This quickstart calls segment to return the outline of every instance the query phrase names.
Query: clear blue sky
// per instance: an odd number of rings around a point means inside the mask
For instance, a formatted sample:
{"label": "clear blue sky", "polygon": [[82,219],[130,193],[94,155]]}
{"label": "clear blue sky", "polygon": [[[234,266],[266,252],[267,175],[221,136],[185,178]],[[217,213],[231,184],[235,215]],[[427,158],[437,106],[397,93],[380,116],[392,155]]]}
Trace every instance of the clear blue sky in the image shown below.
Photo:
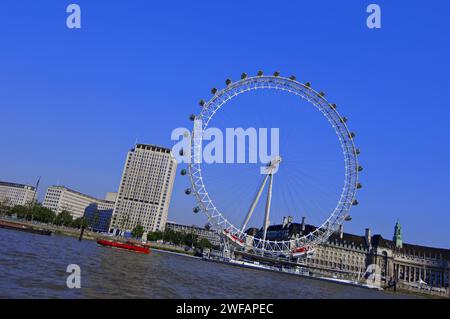
{"label": "clear blue sky", "polygon": [[[126,153],[135,141],[171,146],[170,133],[174,127],[190,125],[188,114],[198,111],[198,99],[208,97],[211,86],[222,86],[226,77],[237,78],[241,72],[254,73],[259,69],[297,75],[300,80],[312,82],[314,87],[324,90],[349,118],[362,154],[360,158],[365,169],[361,180],[365,187],[358,195],[361,205],[352,211],[353,221],[345,227],[347,231],[362,234],[366,226],[390,239],[397,217],[402,222],[405,241],[450,248],[450,168],[449,128],[450,104],[449,76],[450,70],[449,17],[450,5],[448,1],[290,1],[282,3],[273,1],[37,1],[5,0],[0,11],[0,179],[32,184],[42,175],[41,199],[48,185],[59,183],[98,197],[117,189]],[[169,219],[190,224],[204,224],[204,219],[191,213],[193,201],[181,193],[188,181],[177,176]],[[82,30],[70,30],[65,26],[66,6],[72,2],[78,3],[82,9]],[[369,30],[366,26],[366,6],[373,2],[380,4],[382,9],[382,30]]]}

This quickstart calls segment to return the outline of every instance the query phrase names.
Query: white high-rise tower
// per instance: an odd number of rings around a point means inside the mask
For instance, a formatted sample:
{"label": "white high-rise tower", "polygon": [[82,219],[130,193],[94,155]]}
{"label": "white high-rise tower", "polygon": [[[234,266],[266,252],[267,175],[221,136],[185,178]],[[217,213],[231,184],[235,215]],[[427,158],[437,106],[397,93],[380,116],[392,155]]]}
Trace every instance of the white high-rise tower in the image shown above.
{"label": "white high-rise tower", "polygon": [[110,227],[110,232],[118,233],[124,231],[131,231],[138,225],[142,225],[146,232],[163,231],[166,223],[173,185],[175,177],[177,164],[175,159],[172,155],[170,149],[153,145],[137,144],[134,148],[129,151],[127,157],[118,193]]}

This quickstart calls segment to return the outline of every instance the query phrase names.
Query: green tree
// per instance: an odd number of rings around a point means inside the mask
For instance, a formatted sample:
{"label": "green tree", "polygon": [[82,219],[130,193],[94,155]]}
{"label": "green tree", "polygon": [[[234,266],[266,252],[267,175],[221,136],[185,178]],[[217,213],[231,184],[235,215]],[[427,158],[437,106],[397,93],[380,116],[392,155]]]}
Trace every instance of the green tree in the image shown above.
{"label": "green tree", "polygon": [[174,231],[170,229],[165,229],[165,230],[162,234],[162,238],[164,242],[169,242],[175,244],[175,245],[179,245],[184,244],[182,245],[192,246],[196,244],[199,236],[193,233],[187,233]]}
{"label": "green tree", "polygon": [[163,237],[163,233],[160,231],[157,231],[153,232],[149,232],[147,235],[147,240],[150,241],[157,241],[162,239]]}
{"label": "green tree", "polygon": [[31,207],[31,216],[32,214],[34,220],[45,223],[51,223],[55,219],[56,215],[53,211],[49,209],[44,207],[43,208],[41,204],[35,204],[35,205]]}
{"label": "green tree", "polygon": [[59,214],[57,215],[54,221],[54,224],[57,225],[62,226],[60,225],[66,226],[70,226],[73,220],[73,218],[71,214],[68,211],[64,210]]}
{"label": "green tree", "polygon": [[211,243],[208,239],[204,238],[202,238],[198,241],[197,246],[198,248],[202,249],[202,250],[206,248],[210,249],[212,248],[212,244]]}
{"label": "green tree", "polygon": [[52,223],[53,221],[56,217],[56,213],[50,209],[46,208],[41,208],[40,213],[40,221],[46,223]]}
{"label": "green tree", "polygon": [[77,228],[79,229],[83,227],[85,228],[88,227],[88,222],[86,218],[84,217],[79,217],[74,220],[71,225],[73,228]]}
{"label": "green tree", "polygon": [[184,234],[179,232],[173,231],[172,234],[172,242],[177,245],[178,245],[182,244],[185,240],[185,238]]}
{"label": "green tree", "polygon": [[198,235],[197,235],[193,233],[185,233],[183,237],[183,243],[187,246],[193,247],[197,245],[198,241]]}
{"label": "green tree", "polygon": [[0,201],[0,215],[10,215],[11,209],[11,203],[9,199],[7,198],[6,198]]}
{"label": "green tree", "polygon": [[173,238],[173,231],[169,229],[166,228],[163,233],[163,238],[162,238],[164,242],[172,242]]}
{"label": "green tree", "polygon": [[29,219],[31,218],[31,214],[28,208],[24,206],[20,205],[16,205],[11,209],[11,213],[14,214],[16,214],[18,218]]}
{"label": "green tree", "polygon": [[136,225],[132,231],[132,236],[135,238],[141,238],[145,230],[144,229],[142,225],[138,224],[139,225]]}

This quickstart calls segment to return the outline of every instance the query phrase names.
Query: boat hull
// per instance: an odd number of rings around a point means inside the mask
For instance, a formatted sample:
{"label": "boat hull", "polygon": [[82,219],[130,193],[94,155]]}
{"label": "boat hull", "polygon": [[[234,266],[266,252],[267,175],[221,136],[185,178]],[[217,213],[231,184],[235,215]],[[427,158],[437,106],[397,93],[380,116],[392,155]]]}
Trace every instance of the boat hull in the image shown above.
{"label": "boat hull", "polygon": [[0,223],[0,228],[13,230],[31,233],[37,234],[50,236],[53,232],[49,230],[40,229],[36,229],[25,225],[8,222],[2,221]]}
{"label": "boat hull", "polygon": [[150,253],[150,249],[148,247],[136,246],[138,245],[124,243],[106,240],[98,239],[97,242],[99,245],[109,247],[127,250],[130,251],[141,253],[148,254]]}

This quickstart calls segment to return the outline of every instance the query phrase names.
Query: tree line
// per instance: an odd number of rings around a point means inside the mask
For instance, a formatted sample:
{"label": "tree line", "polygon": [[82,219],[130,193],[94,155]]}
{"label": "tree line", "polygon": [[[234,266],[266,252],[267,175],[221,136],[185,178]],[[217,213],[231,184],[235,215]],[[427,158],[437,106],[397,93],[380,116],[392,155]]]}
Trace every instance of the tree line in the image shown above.
{"label": "tree line", "polygon": [[[34,221],[61,226],[71,227],[80,229],[83,225],[86,228],[90,227],[98,220],[98,216],[94,213],[93,221],[90,222],[87,218],[83,217],[73,219],[73,216],[68,211],[64,210],[61,213],[57,214],[50,209],[44,207],[39,203],[30,204],[26,206],[18,205],[12,207],[5,201],[0,201],[0,215],[17,216],[17,218],[29,221]],[[157,241],[161,240],[166,243],[171,243],[177,245],[181,245],[203,249],[208,248],[212,248],[213,246],[209,240],[205,238],[200,238],[196,233],[181,232],[166,228],[163,232],[159,231],[151,232],[147,233],[147,241]],[[131,232],[132,237],[141,239],[145,231],[142,225],[138,224]],[[209,230],[209,227],[204,226]]]}
{"label": "tree line", "polygon": [[54,224],[59,226],[63,226],[76,228],[87,227],[89,226],[88,220],[84,217],[74,219],[72,215],[68,211],[64,210],[59,214],[57,214],[50,209],[44,207],[39,203],[30,204],[26,206],[18,205],[11,207],[6,202],[0,202],[0,214],[3,215],[11,216],[15,215],[17,218],[29,221],[36,221],[49,224]]}
{"label": "tree line", "polygon": [[212,245],[210,241],[205,238],[200,238],[196,233],[182,232],[175,231],[167,228],[162,232],[161,231],[149,232],[147,235],[147,241],[157,241],[161,240],[166,243],[171,243],[177,245],[181,245],[193,247],[203,249],[207,248],[211,249]]}

